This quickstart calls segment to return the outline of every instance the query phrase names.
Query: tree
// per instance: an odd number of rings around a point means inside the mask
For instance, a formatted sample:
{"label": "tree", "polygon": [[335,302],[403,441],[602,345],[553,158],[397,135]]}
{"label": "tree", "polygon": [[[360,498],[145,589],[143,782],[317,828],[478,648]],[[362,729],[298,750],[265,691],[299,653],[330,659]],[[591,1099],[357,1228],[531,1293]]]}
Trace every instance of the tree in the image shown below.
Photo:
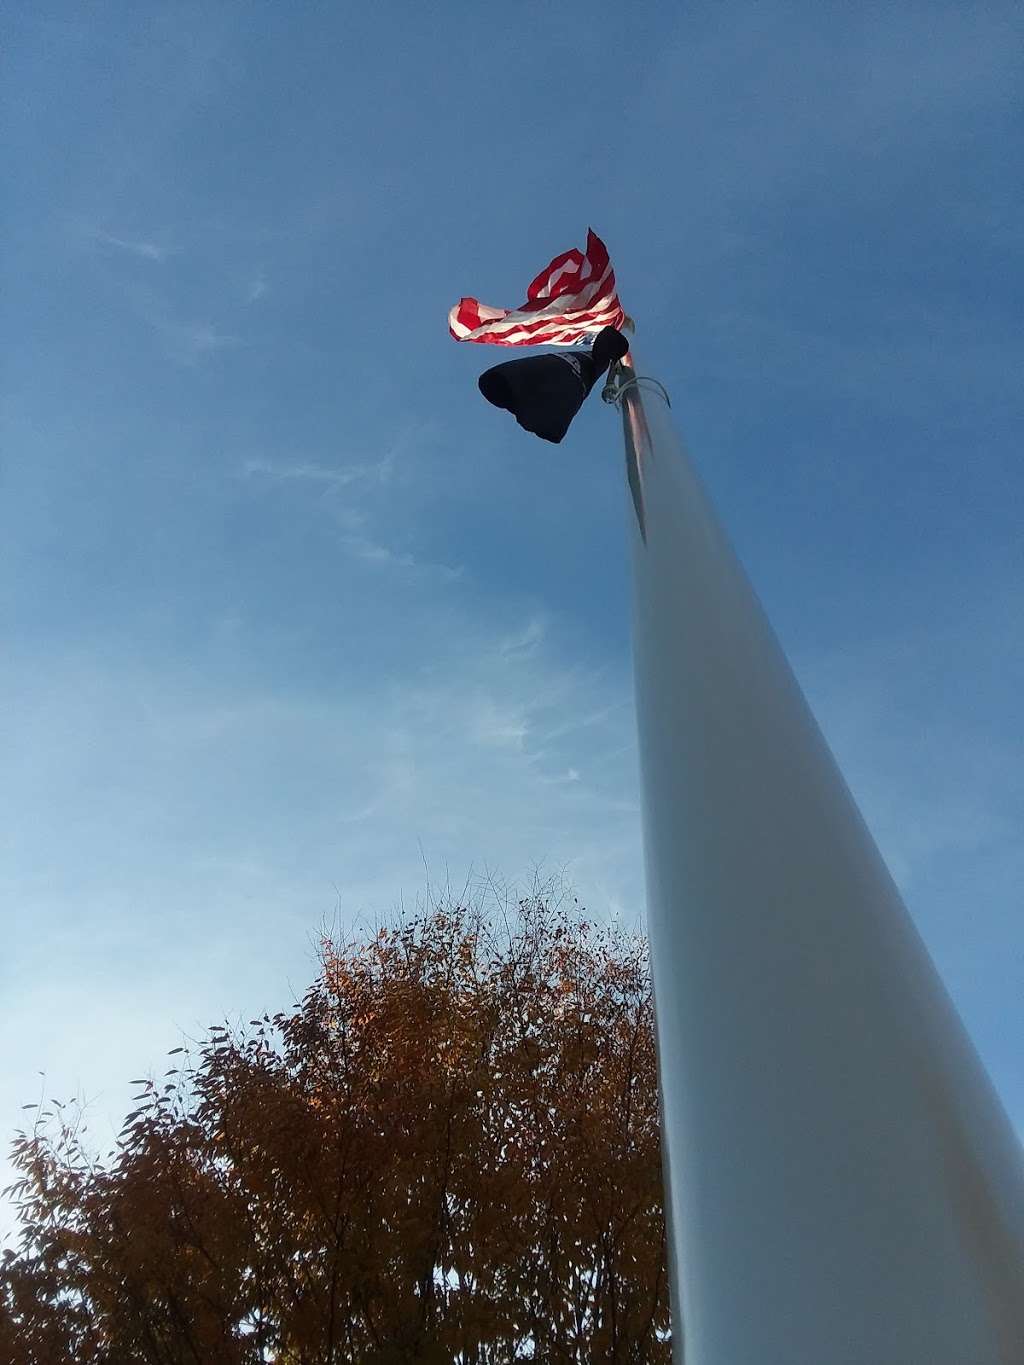
{"label": "tree", "polygon": [[21,1249],[6,1252],[0,1274],[0,1358],[38,1365],[75,1361],[89,1365],[211,1365],[439,1362],[478,1365],[516,1361],[669,1362],[670,1350],[652,1005],[645,940],[591,925],[540,895],[520,901],[512,925],[451,903],[363,940],[322,941],[314,983],[290,1012],[212,1031],[193,1051],[182,1050],[163,1078],[144,1080],[113,1152],[102,1162],[85,1151],[80,1111],[58,1106],[14,1142]]}

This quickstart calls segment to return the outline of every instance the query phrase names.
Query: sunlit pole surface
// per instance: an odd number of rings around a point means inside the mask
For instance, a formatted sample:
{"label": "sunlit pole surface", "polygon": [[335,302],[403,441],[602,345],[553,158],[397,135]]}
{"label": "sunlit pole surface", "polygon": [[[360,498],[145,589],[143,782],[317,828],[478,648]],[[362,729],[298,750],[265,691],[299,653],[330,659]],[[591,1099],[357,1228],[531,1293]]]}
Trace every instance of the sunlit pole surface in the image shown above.
{"label": "sunlit pole surface", "polygon": [[676,1314],[681,1312],[686,1365],[1020,1365],[1024,1360],[1024,1168],[1018,1142],[677,436],[667,403],[648,385],[623,392],[634,582],[634,641],[649,927],[655,987]]}

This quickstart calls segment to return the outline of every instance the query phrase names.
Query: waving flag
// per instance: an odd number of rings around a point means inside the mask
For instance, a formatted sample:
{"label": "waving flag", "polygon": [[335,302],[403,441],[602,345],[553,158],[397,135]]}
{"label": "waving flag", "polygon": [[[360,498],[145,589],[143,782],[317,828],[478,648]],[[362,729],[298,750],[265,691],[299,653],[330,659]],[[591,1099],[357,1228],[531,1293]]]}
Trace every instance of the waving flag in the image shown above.
{"label": "waving flag", "polygon": [[619,328],[627,318],[617,297],[615,277],[605,244],[589,229],[585,253],[575,248],[556,257],[529,286],[526,302],[517,309],[506,310],[487,306],[472,298],[463,298],[449,313],[449,330],[455,340],[510,346],[559,345],[571,346],[608,326]]}

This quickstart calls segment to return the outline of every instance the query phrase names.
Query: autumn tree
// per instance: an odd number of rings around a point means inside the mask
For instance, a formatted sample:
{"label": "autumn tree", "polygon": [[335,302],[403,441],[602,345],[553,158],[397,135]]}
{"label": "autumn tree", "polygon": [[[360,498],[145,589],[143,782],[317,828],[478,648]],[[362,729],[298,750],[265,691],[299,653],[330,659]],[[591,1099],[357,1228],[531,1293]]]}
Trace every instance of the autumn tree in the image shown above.
{"label": "autumn tree", "polygon": [[518,1361],[669,1362],[670,1355],[652,1004],[644,939],[587,924],[575,908],[537,896],[523,900],[508,919],[450,902],[377,935],[321,944],[316,979],[293,1010],[237,1028],[222,1027],[174,1057],[164,1077],[143,1080],[114,1152],[101,1160],[88,1153],[75,1107],[54,1107],[14,1143],[21,1249],[6,1252],[0,1274],[0,1359],[26,1365],[136,1365],[329,1365],[333,1362],[483,1364]]}

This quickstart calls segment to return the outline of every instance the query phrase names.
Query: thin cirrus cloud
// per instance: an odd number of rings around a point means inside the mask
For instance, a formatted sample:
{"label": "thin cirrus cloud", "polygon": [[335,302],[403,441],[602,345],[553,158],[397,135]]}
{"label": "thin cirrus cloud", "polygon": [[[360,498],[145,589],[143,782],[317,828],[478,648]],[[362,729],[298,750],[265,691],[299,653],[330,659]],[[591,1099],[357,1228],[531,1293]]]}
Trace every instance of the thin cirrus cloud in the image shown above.
{"label": "thin cirrus cloud", "polygon": [[135,257],[161,264],[167,261],[169,257],[177,253],[177,249],[150,239],[131,239],[96,229],[91,235],[93,240],[104,247],[111,248]]}
{"label": "thin cirrus cloud", "polygon": [[[153,332],[162,342],[166,356],[179,364],[191,367],[217,354],[245,344],[242,336],[221,326],[209,317],[197,316],[185,304],[181,280],[175,288],[168,276],[161,276],[159,285],[154,276],[144,277],[117,263],[117,258],[127,257],[163,266],[173,257],[182,254],[181,249],[148,237],[132,238],[89,227],[84,234],[86,241],[93,244],[98,257],[115,257],[106,262],[103,271],[107,284],[131,314]],[[225,299],[221,306],[228,307]]]}
{"label": "thin cirrus cloud", "polygon": [[239,334],[223,330],[215,323],[207,319],[183,316],[177,305],[147,288],[134,284],[125,286],[123,291],[131,311],[159,339],[168,358],[182,365],[191,366],[222,352],[245,345],[244,340]]}
{"label": "thin cirrus cloud", "polygon": [[274,484],[294,483],[319,485],[326,489],[341,489],[360,482],[380,481],[387,478],[392,464],[391,457],[387,454],[379,460],[366,463],[356,463],[338,466],[330,466],[311,460],[272,459],[264,456],[251,456],[243,460],[239,471],[242,478]]}
{"label": "thin cirrus cloud", "polygon": [[[451,583],[463,576],[463,566],[430,559],[386,538],[381,532],[386,520],[379,498],[386,492],[388,497],[388,523],[393,529],[396,520],[405,524],[415,524],[415,490],[405,463],[400,481],[405,498],[385,486],[392,482],[398,462],[413,449],[420,432],[415,425],[389,444],[377,460],[330,465],[314,460],[249,456],[241,462],[238,474],[256,490],[292,485],[315,493],[314,503],[337,526],[336,544],[353,558],[379,567],[405,571],[442,583]],[[398,502],[404,503],[404,515],[396,515]]]}

